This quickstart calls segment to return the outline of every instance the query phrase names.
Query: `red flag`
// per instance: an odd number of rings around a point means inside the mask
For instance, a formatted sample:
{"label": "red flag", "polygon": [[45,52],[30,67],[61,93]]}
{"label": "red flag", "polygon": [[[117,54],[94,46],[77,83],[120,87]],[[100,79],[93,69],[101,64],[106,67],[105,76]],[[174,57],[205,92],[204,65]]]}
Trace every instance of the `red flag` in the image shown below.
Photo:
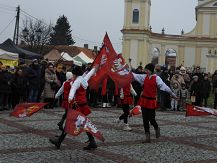
{"label": "red flag", "polygon": [[71,109],[69,109],[67,115],[66,123],[65,128],[65,132],[73,136],[78,136],[80,133],[85,132],[89,132],[95,137],[100,140],[104,142],[105,140],[102,134],[95,126],[86,116],[79,112],[75,110]]}
{"label": "red flag", "polygon": [[94,61],[93,66],[98,65],[99,67],[99,68],[95,75],[92,76],[88,82],[90,87],[97,90],[100,84],[102,83],[103,79],[104,79],[108,76],[107,73],[107,61],[108,57],[107,59],[108,54],[106,50],[106,48],[107,47],[103,46]]}
{"label": "red flag", "polygon": [[115,57],[117,54],[113,47],[112,43],[111,42],[107,33],[106,33],[103,40],[103,44],[105,45],[107,52],[108,50],[109,56],[110,57]]}
{"label": "red flag", "polygon": [[130,115],[129,113],[130,118],[132,116],[138,115],[142,113],[141,107],[142,106],[138,105],[136,106],[131,110],[130,111]]}
{"label": "red flag", "polygon": [[213,115],[217,116],[217,110],[209,108],[204,107],[200,107],[189,104],[186,104],[186,116],[198,116],[209,115]]}
{"label": "red flag", "polygon": [[106,32],[106,34],[103,41],[103,46],[100,51],[100,52],[94,61],[93,66],[95,65],[99,65],[99,68],[97,72],[89,81],[89,86],[93,89],[97,89],[98,87],[107,76],[108,74],[112,80],[117,84],[119,88],[125,87],[127,85],[132,82],[133,78],[132,72],[131,74],[129,71],[129,67],[126,63],[124,59],[121,54],[117,54],[114,49],[110,40],[107,34]]}
{"label": "red flag", "polygon": [[47,103],[21,103],[17,105],[16,105],[14,109],[10,114],[12,116],[19,117],[17,118],[29,117],[33,114],[37,112],[42,109],[46,104],[47,106]]}
{"label": "red flag", "polygon": [[109,75],[116,84],[117,82],[118,87],[121,88],[125,87],[127,85],[133,81],[133,76],[131,72],[129,71],[129,67],[126,63],[124,59],[121,54],[117,54],[115,58],[111,60],[109,65],[108,68],[108,73]]}

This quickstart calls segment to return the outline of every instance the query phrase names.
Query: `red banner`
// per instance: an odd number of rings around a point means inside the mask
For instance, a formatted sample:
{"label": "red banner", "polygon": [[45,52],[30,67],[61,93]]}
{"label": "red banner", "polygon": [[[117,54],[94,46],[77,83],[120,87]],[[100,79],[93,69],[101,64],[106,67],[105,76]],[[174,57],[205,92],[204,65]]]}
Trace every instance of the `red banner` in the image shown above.
{"label": "red banner", "polygon": [[48,104],[46,103],[21,103],[17,105],[16,105],[14,109],[10,114],[10,116],[14,116],[19,118],[28,117],[29,117],[40,110],[46,105]]}
{"label": "red banner", "polygon": [[189,104],[186,104],[186,116],[202,116],[209,115],[213,115],[217,116],[217,110],[209,108],[204,107],[200,107]]}
{"label": "red banner", "polygon": [[104,142],[105,140],[102,134],[95,126],[86,116],[79,112],[75,110],[71,109],[69,109],[67,115],[66,123],[65,128],[65,132],[73,136],[78,136],[80,133],[85,132],[89,132],[95,137],[100,140]]}
{"label": "red banner", "polygon": [[107,74],[107,68],[108,70],[107,66],[108,54],[106,50],[106,48],[107,47],[103,46],[100,51],[96,58],[95,59],[93,65],[94,66],[98,65],[99,67],[99,68],[95,75],[92,76],[88,82],[89,86],[93,89],[96,89],[97,90],[99,86],[102,82],[108,75]]}
{"label": "red banner", "polygon": [[115,58],[110,61],[108,68],[108,73],[109,75],[116,84],[117,82],[117,84],[119,88],[123,88],[127,85],[133,81],[133,76],[131,72],[129,71],[129,67],[126,63],[124,59],[121,54],[117,54]]}
{"label": "red banner", "polygon": [[89,86],[93,89],[97,89],[104,79],[108,76],[116,83],[119,88],[123,88],[124,87],[128,84],[132,82],[133,78],[133,76],[129,71],[129,67],[126,63],[124,59],[121,54],[117,54],[114,49],[110,40],[107,34],[107,32],[103,40],[103,45],[98,55],[95,59],[93,65],[94,66],[98,65],[99,67],[98,71],[96,73],[89,81]]}

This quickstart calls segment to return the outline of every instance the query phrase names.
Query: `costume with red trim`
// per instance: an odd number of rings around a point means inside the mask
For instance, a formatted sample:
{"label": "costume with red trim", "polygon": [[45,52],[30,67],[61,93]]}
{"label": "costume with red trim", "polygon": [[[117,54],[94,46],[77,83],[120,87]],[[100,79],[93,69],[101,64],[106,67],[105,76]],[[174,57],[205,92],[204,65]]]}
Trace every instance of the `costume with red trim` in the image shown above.
{"label": "costume with red trim", "polygon": [[156,109],[157,107],[157,103],[156,99],[157,91],[156,75],[152,75],[150,78],[148,74],[145,78],[143,86],[143,90],[144,90],[140,99],[140,103],[139,101],[140,106],[145,108],[152,109]]}
{"label": "costume with red trim", "polygon": [[62,107],[66,109],[68,109],[69,106],[68,99],[71,87],[71,83],[72,83],[75,81],[71,79],[69,81],[68,79],[65,83],[64,81],[63,89],[64,88],[63,94],[63,98]]}
{"label": "costume with red trim", "polygon": [[86,116],[90,114],[91,112],[90,108],[87,103],[86,93],[86,89],[85,89],[81,86],[77,89],[74,99],[73,98],[72,102],[70,106],[71,107],[74,109],[75,109],[80,112]]}
{"label": "costume with red trim", "polygon": [[123,94],[124,98],[122,100],[122,104],[134,105],[133,104],[133,97],[131,93],[131,84],[128,84],[127,86],[123,88]]}

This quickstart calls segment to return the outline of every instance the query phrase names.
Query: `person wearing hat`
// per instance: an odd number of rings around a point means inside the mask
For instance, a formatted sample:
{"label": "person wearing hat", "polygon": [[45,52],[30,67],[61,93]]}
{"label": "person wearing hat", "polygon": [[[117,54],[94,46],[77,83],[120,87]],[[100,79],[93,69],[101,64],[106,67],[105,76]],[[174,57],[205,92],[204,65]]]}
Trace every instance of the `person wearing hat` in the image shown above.
{"label": "person wearing hat", "polygon": [[155,66],[151,63],[150,63],[145,66],[145,70],[146,74],[138,74],[132,73],[134,77],[134,80],[138,81],[142,86],[143,84],[143,91],[140,100],[139,104],[141,105],[142,109],[143,124],[145,132],[146,140],[142,142],[145,143],[150,143],[151,141],[150,136],[150,132],[149,123],[150,123],[154,126],[156,137],[157,138],[161,137],[160,136],[160,129],[155,119],[155,110],[157,107],[157,103],[156,99],[157,93],[157,88],[161,89],[160,90],[168,92],[173,98],[178,99],[177,97],[168,86],[164,83],[160,77],[155,74],[154,75],[154,70]]}
{"label": "person wearing hat", "polygon": [[58,99],[63,93],[63,97],[62,106],[65,110],[65,112],[60,121],[57,125],[58,125],[60,130],[63,130],[63,125],[67,115],[67,111],[69,107],[68,99],[69,95],[69,92],[71,88],[71,86],[73,82],[73,76],[72,72],[67,72],[66,75],[66,81],[64,82],[63,83],[61,87],[58,91],[55,96],[55,99]]}
{"label": "person wearing hat", "polygon": [[190,94],[192,105],[200,106],[201,104],[201,98],[200,94],[201,90],[201,82],[199,81],[199,77],[196,75],[195,75],[191,78],[193,78],[190,88]]}
{"label": "person wearing hat", "polygon": [[[83,74],[82,67],[80,66],[75,65],[72,67],[73,81],[71,82],[72,84],[69,92],[68,101],[68,105],[71,106],[67,109],[75,109],[80,112],[86,116],[90,114],[91,112],[89,107],[87,104],[86,94],[86,90],[88,86],[88,81],[91,77],[96,71],[97,68],[96,67],[92,68],[92,69],[89,73],[84,76],[82,76]],[[88,135],[89,142],[88,146],[87,146],[82,149],[86,150],[90,150],[98,148],[97,147],[95,140],[91,133],[87,132],[87,137]],[[55,145],[57,149],[59,149],[61,144],[64,139],[66,135],[65,131],[63,130],[61,135],[56,139],[50,139],[50,142]]]}

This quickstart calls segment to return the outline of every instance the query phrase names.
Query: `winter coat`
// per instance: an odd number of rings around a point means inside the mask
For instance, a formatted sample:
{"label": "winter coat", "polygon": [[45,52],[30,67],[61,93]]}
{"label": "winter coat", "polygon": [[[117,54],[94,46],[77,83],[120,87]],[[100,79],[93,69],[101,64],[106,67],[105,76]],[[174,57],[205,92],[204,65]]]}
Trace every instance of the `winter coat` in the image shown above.
{"label": "winter coat", "polygon": [[15,75],[15,76],[12,81],[11,86],[12,84],[12,90],[13,92],[11,93],[16,94],[22,96],[27,96],[27,83],[28,81],[26,77],[24,76]]}
{"label": "winter coat", "polygon": [[205,98],[209,97],[209,96],[211,89],[211,85],[209,80],[202,80],[200,84],[200,93],[201,97],[207,97]]}
{"label": "winter coat", "polygon": [[190,88],[190,95],[193,96],[199,96],[200,94],[200,82],[199,81],[195,82],[193,80],[193,82]]}
{"label": "winter coat", "polygon": [[39,66],[30,66],[28,70],[27,69],[27,74],[29,86],[30,89],[38,89],[40,88],[41,78],[41,70]]}
{"label": "winter coat", "polygon": [[44,94],[44,98],[54,98],[55,94],[55,90],[51,89],[51,83],[58,83],[58,82],[55,72],[53,72],[48,69],[46,69],[45,72],[45,81]]}
{"label": "winter coat", "polygon": [[11,86],[10,82],[12,79],[12,75],[7,71],[3,71],[1,72],[0,73],[0,93],[7,93],[7,94],[11,93]]}
{"label": "winter coat", "polygon": [[172,84],[177,83],[178,84],[178,88],[181,89],[181,84],[184,83],[185,83],[183,77],[180,75],[179,74],[177,78],[176,75],[173,75],[171,79],[171,83],[169,84],[174,85]]}

